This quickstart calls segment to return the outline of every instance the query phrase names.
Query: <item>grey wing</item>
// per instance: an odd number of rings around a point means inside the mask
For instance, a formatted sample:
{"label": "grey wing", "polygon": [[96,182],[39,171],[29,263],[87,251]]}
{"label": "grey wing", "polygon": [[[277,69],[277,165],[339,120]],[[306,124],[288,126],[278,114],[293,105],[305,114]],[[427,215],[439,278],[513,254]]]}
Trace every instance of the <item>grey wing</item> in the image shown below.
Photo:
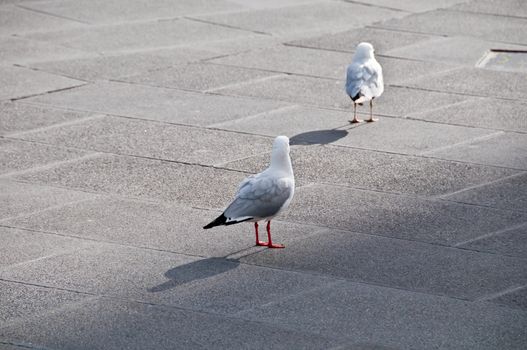
{"label": "grey wing", "polygon": [[356,64],[352,64],[347,67],[346,82],[346,92],[350,97],[354,97],[358,95],[364,82],[364,72],[361,65]]}
{"label": "grey wing", "polygon": [[363,86],[363,94],[371,98],[380,96],[384,89],[382,70],[381,66],[375,61],[370,61],[363,66],[366,74],[364,74],[365,80]]}
{"label": "grey wing", "polygon": [[229,219],[256,218],[264,218],[276,215],[292,196],[294,189],[294,184],[292,180],[271,178],[267,177],[252,177],[243,182],[240,187],[234,201],[229,205],[223,214]]}

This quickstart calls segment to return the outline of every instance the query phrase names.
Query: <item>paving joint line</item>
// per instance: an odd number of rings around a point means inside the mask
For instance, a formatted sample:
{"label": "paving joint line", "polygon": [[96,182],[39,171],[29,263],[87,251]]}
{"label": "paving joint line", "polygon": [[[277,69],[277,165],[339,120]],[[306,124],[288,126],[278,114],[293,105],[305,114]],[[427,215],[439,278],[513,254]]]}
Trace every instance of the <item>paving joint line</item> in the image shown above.
{"label": "paving joint line", "polygon": [[27,130],[17,131],[0,135],[3,137],[15,139],[20,140],[31,141],[33,140],[21,139],[18,137],[23,136],[29,134],[38,133],[40,132],[52,130],[66,126],[70,126],[84,123],[88,121],[103,119],[108,115],[105,114],[96,113],[83,117],[77,118],[70,120],[41,127]]}
{"label": "paving joint line", "polygon": [[234,88],[252,84],[264,82],[265,81],[277,79],[284,76],[284,74],[278,73],[274,74],[276,75],[272,75],[264,77],[247,80],[215,87],[203,90],[201,90],[201,92],[206,93],[210,93],[218,90]]}
{"label": "paving joint line", "polygon": [[460,247],[464,245],[482,240],[488,238],[512,231],[518,229],[518,228],[527,227],[527,222],[524,222],[519,224],[499,230],[483,235],[457,243],[453,246],[456,247]]}
{"label": "paving joint line", "polygon": [[[88,153],[79,157],[47,163],[45,164],[30,168],[21,170],[17,170],[10,172],[1,174],[0,179],[4,179],[10,177],[23,175],[29,173],[51,169],[65,164],[74,163],[78,161],[94,158],[102,154],[99,152],[91,152],[93,153]],[[25,142],[32,142],[34,141],[19,140]],[[12,140],[17,140],[16,138]]]}
{"label": "paving joint line", "polygon": [[[210,257],[201,255],[163,249],[145,246],[121,243],[115,241],[98,239],[84,236],[80,236],[73,234],[29,228],[20,226],[14,226],[0,222],[0,227],[19,230],[36,233],[37,234],[56,236],[83,241],[88,243],[93,242],[103,245],[118,246],[118,247],[141,250],[165,253],[184,256],[192,258],[205,259]],[[5,266],[0,269],[0,271],[8,271],[13,267],[23,266],[27,264],[30,264],[34,261],[44,260],[50,257],[59,256],[72,253],[76,251],[81,251],[89,249],[89,247],[81,247],[73,249],[61,251],[47,256],[25,261],[15,264]]]}
{"label": "paving joint line", "polygon": [[74,89],[77,88],[87,85],[87,83],[79,80],[78,81],[82,82],[82,84],[56,89],[34,94],[21,96],[17,97],[9,98],[6,99],[13,102],[23,100],[34,97],[61,92]]}
{"label": "paving joint line", "polygon": [[500,297],[517,291],[527,288],[527,285],[524,285],[520,286],[516,286],[508,288],[499,292],[481,297],[475,300],[476,301],[489,301]]}
{"label": "paving joint line", "polygon": [[[415,12],[405,10],[403,9],[386,6],[368,3],[369,2],[364,2],[353,0],[341,0],[341,2],[347,3],[360,5],[370,7],[382,9],[385,9],[393,11],[400,12],[408,14],[412,14]],[[393,18],[395,17],[390,17]]]}
{"label": "paving joint line", "polygon": [[270,33],[265,32],[261,31],[253,30],[241,27],[234,26],[206,20],[190,16],[183,16],[182,18],[192,21],[208,24],[238,30],[240,31],[247,32],[259,35],[272,36],[270,37],[274,36]]}
{"label": "paving joint line", "polygon": [[467,161],[447,159],[436,156],[415,154],[411,154],[392,151],[374,149],[355,146],[344,145],[340,144],[329,144],[323,146],[330,147],[338,147],[348,149],[355,149],[374,152],[384,154],[395,155],[412,158],[419,158],[437,161],[442,162],[449,162],[451,163],[466,164],[494,168],[510,170],[514,170],[520,172],[526,171],[525,169],[519,168],[513,168],[505,166],[496,165],[492,165]]}
{"label": "paving joint line", "polygon": [[471,144],[493,139],[505,134],[505,131],[497,131],[492,133],[484,135],[478,136],[468,139],[455,143],[453,143],[424,151],[417,153],[420,155],[429,155],[437,152],[459,147],[459,146]]}
{"label": "paving joint line", "polygon": [[[33,316],[28,319],[37,319],[45,316],[49,314],[58,312],[69,309],[78,305],[81,305],[91,301],[102,300],[111,300],[123,303],[146,305],[162,309],[167,309],[176,310],[198,314],[233,320],[238,322],[247,321],[256,324],[264,325],[293,331],[299,334],[313,334],[308,332],[304,332],[300,330],[292,328],[290,329],[283,326],[277,326],[274,322],[240,318],[233,315],[233,314],[214,312],[203,309],[195,309],[173,304],[157,303],[144,300],[123,297],[123,296],[108,294],[97,294],[72,290],[64,290],[80,294],[90,295],[93,298],[88,298],[67,304],[62,307],[46,310],[43,311],[34,316]],[[34,284],[13,280],[8,280],[0,278],[0,281],[10,282],[25,285],[31,285],[37,287],[62,290],[63,289],[51,286]],[[17,320],[4,326],[0,327],[2,329],[13,326],[25,320]],[[50,349],[43,349],[46,350],[52,350]]]}
{"label": "paving joint line", "polygon": [[[280,113],[286,111],[293,110],[301,108],[301,106],[297,104],[288,105],[257,113],[242,117],[237,119],[225,121],[207,125],[206,128],[221,130],[226,130],[221,128],[226,124],[238,123],[247,121],[252,120],[265,115],[269,114],[273,114]],[[259,136],[264,136],[263,134]]]}
{"label": "paving joint line", "polygon": [[[24,349],[41,350],[57,350],[48,347],[38,346],[31,343],[19,342],[14,341],[2,340],[0,337],[0,345],[4,345],[11,346]],[[5,327],[1,326],[0,325],[0,329]]]}
{"label": "paving joint line", "polygon": [[[81,24],[87,25],[91,25],[92,23],[84,21],[74,18],[56,14],[42,10],[36,9],[29,7],[28,7],[23,4],[15,4],[15,7],[31,12],[37,13],[45,15],[52,17],[58,18]],[[78,27],[81,28],[87,28],[85,27]]]}
{"label": "paving joint line", "polygon": [[[455,9],[451,7],[444,8],[441,10],[451,12],[464,13],[480,15],[496,17],[512,19],[519,19],[527,22],[527,16],[518,16],[507,14],[493,13],[477,11],[465,9]],[[467,2],[462,3],[467,5]]]}
{"label": "paving joint line", "polygon": [[[82,78],[77,77],[68,75],[63,73],[50,70],[44,68],[34,67],[30,65],[34,63],[28,63],[22,64],[14,63],[13,66],[30,70],[38,72],[42,72],[48,74],[62,77],[73,80],[79,81],[85,83],[84,85],[88,84],[93,83],[93,81],[89,81]],[[82,59],[100,58],[96,56],[90,57],[75,57],[69,58],[63,61],[68,61]],[[54,91],[48,92],[51,93],[56,92],[62,90],[56,90],[58,91],[52,90]],[[33,95],[28,97],[34,97]],[[52,62],[57,62],[56,60]],[[37,64],[40,62],[36,62]],[[68,48],[70,47],[65,47]],[[40,95],[35,95],[38,96]]]}
{"label": "paving joint line", "polygon": [[438,199],[442,199],[447,200],[449,196],[457,195],[457,194],[461,193],[482,187],[483,187],[497,183],[507,180],[522,176],[526,174],[527,174],[527,171],[523,170],[525,171],[520,171],[516,173],[490,181],[484,183],[478,184],[461,189],[460,190],[444,194],[438,196],[437,195]]}
{"label": "paving joint line", "polygon": [[[98,197],[94,192],[92,198],[85,198],[77,200],[63,202],[63,203],[50,206],[43,208],[43,209],[26,212],[21,213],[17,215],[3,218],[0,219],[0,226],[4,222],[14,220],[21,218],[38,214],[52,210],[58,209],[63,207],[81,203],[94,200]],[[48,187],[46,186],[40,186],[43,187]]]}

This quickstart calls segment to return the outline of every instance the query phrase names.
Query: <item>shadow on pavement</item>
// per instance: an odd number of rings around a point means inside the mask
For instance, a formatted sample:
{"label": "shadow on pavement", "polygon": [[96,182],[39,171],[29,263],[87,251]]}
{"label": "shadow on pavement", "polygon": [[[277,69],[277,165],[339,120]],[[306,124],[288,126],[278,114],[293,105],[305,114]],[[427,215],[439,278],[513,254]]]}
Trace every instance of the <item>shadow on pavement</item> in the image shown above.
{"label": "shadow on pavement", "polygon": [[290,145],[303,145],[324,144],[328,144],[338,140],[348,135],[348,130],[341,130],[333,129],[331,130],[320,130],[307,132],[296,135],[290,138]]}
{"label": "shadow on pavement", "polygon": [[148,289],[148,291],[153,293],[160,292],[194,281],[210,277],[221,274],[238,267],[239,261],[235,260],[231,260],[219,257],[209,258],[193,262],[170,269],[164,274],[169,280],[157,286]]}

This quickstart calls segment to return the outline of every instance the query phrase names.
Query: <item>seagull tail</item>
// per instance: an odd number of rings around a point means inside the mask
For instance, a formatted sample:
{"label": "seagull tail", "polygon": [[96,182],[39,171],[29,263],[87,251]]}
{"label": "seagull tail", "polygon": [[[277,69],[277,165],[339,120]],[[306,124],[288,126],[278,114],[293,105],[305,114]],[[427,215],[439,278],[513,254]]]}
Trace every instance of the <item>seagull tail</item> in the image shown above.
{"label": "seagull tail", "polygon": [[213,227],[226,224],[227,218],[224,214],[222,214],[219,216],[214,220],[202,228],[205,229],[209,229]]}
{"label": "seagull tail", "polygon": [[223,214],[219,216],[214,220],[202,228],[207,229],[209,229],[216,226],[225,225],[231,225],[247,221],[253,219],[253,217],[244,217],[236,219],[229,218],[229,219]]}

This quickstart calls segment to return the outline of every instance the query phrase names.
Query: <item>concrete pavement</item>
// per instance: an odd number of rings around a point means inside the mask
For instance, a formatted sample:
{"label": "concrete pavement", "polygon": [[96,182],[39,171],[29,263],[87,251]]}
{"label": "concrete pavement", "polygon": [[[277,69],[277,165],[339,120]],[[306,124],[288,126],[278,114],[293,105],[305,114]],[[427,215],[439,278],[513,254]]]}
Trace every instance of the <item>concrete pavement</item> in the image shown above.
{"label": "concrete pavement", "polygon": [[[527,51],[527,5],[521,0],[359,1],[319,0],[261,1],[257,0],[143,1],[0,0],[0,349],[525,349],[527,345]],[[202,229],[230,201],[241,179],[266,167],[273,137],[284,134],[290,137],[297,190],[291,207],[273,222],[273,239],[287,246],[282,251],[255,247],[250,224]],[[373,107],[380,122],[351,126],[351,104],[343,89],[345,69],[359,41],[372,42],[385,73],[385,91]]]}

